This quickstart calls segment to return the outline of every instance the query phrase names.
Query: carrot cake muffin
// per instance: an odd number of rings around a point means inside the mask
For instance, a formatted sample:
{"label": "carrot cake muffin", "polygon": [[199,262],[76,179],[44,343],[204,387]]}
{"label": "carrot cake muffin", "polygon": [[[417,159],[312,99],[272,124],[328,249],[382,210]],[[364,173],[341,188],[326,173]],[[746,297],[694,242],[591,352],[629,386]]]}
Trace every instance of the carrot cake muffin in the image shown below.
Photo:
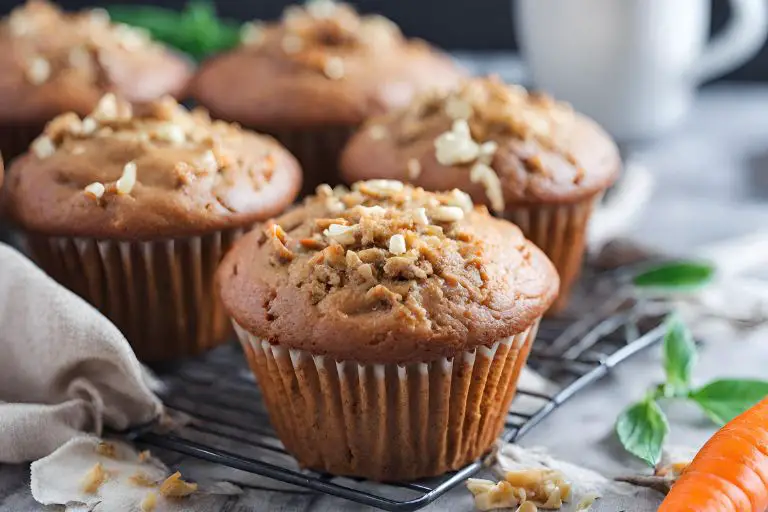
{"label": "carrot cake muffin", "polygon": [[187,62],[150,40],[147,34],[139,29],[111,23],[105,11],[98,9],[66,14],[53,4],[43,0],[29,0],[0,22],[0,150],[8,161],[26,150],[32,140],[41,133],[46,123],[58,115],[70,111],[83,115],[89,113],[106,92],[113,92],[135,102],[154,100],[168,94],[181,94],[192,72]]}
{"label": "carrot cake muffin", "polygon": [[250,128],[276,136],[301,162],[305,175],[304,193],[311,193],[318,184],[338,182],[337,167],[339,154],[351,132],[369,116],[408,104],[416,93],[433,88],[447,89],[455,86],[463,73],[449,58],[422,41],[405,38],[396,25],[387,19],[377,15],[359,16],[351,6],[326,0],[315,0],[304,5],[287,7],[280,22],[247,24],[243,31],[243,43],[239,48],[215,58],[202,66],[191,87],[194,97],[216,117],[240,123]]}
{"label": "carrot cake muffin", "polygon": [[562,288],[556,309],[565,305],[569,290],[579,274],[585,248],[587,226],[594,205],[619,174],[621,163],[617,147],[610,137],[593,121],[544,95],[531,93],[520,87],[507,85],[495,78],[475,78],[467,81],[455,92],[424,94],[410,106],[388,115],[370,119],[344,150],[341,163],[342,172],[347,183],[376,178],[404,180],[429,190],[461,189],[469,193],[475,203],[487,205],[496,215],[511,220],[521,228],[524,234],[548,255],[560,274]]}
{"label": "carrot cake muffin", "polygon": [[355,184],[351,190],[323,185],[299,207],[241,238],[217,272],[220,292],[263,392],[270,417],[283,443],[303,466],[332,473],[382,480],[407,480],[436,475],[462,466],[486,452],[499,434],[541,317],[555,298],[559,282],[554,266],[512,223],[490,216],[484,207],[473,209],[469,196],[461,192],[431,193],[396,181],[372,180]]}
{"label": "carrot cake muffin", "polygon": [[215,268],[231,243],[254,224],[279,213],[292,203],[300,188],[300,169],[294,158],[274,140],[222,122],[211,121],[204,111],[189,112],[169,98],[134,108],[110,94],[103,97],[94,111],[82,119],[72,112],[53,119],[32,145],[30,151],[15,160],[8,172],[3,197],[8,216],[25,234],[33,258],[53,277],[92,303],[120,328],[143,361],[159,361],[197,353],[224,341],[231,329],[212,288]]}

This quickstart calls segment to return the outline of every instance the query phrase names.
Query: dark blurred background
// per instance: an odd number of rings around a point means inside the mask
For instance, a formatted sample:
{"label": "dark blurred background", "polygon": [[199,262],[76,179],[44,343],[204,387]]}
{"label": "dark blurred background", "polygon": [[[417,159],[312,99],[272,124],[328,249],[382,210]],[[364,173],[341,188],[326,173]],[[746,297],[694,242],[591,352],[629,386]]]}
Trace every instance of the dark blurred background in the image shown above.
{"label": "dark blurred background", "polygon": [[[392,19],[400,25],[406,34],[423,38],[450,50],[478,50],[499,51],[515,49],[516,45],[513,29],[510,0],[350,0],[363,12],[378,12]],[[221,16],[237,20],[272,19],[277,17],[285,6],[294,2],[283,0],[219,0],[215,2]],[[728,75],[723,79],[757,81],[768,81],[768,48],[764,47],[760,54],[746,66]],[[716,32],[728,19],[729,9],[727,0],[712,0],[713,6],[712,29]],[[140,0],[134,1],[102,2],[97,5],[140,4],[182,8],[187,0],[164,0],[158,1]],[[94,6],[94,1],[65,0],[56,2],[68,9],[73,9]],[[0,11],[4,14],[22,1],[0,0]]]}

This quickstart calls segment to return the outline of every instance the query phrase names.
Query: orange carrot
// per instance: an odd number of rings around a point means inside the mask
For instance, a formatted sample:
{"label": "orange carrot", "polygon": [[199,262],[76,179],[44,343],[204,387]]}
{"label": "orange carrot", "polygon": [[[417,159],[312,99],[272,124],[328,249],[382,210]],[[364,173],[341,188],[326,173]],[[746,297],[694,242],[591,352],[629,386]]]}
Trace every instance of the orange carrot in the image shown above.
{"label": "orange carrot", "polygon": [[659,509],[660,512],[765,512],[768,508],[768,397],[724,426],[704,445],[673,487]]}

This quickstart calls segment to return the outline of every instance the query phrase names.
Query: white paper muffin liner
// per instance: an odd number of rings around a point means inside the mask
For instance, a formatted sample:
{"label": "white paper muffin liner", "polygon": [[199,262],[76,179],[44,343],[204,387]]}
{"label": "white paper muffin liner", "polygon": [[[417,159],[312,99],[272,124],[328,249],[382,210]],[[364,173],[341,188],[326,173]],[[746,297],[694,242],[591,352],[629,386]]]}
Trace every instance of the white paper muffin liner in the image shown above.
{"label": "white paper muffin liner", "polygon": [[301,197],[314,193],[317,186],[324,183],[334,186],[342,183],[339,170],[339,159],[343,149],[357,127],[337,126],[331,126],[322,128],[273,130],[259,128],[256,130],[272,135],[298,159],[301,165],[303,173],[303,181]]}
{"label": "white paper muffin liner", "polygon": [[394,364],[360,364],[275,345],[249,333],[235,322],[235,328],[251,368],[258,380],[271,421],[287,450],[294,455],[302,466],[334,474],[363,477],[379,481],[410,480],[437,475],[462,467],[485,453],[500,434],[522,370],[538,327],[538,322],[522,333],[502,340],[491,346],[426,363]]}
{"label": "white paper muffin liner", "polygon": [[543,251],[553,263],[560,277],[560,291],[557,299],[551,307],[550,312],[561,311],[567,304],[572,286],[579,277],[586,248],[588,223],[595,206],[603,193],[577,203],[560,205],[534,205],[507,209],[502,216],[517,225],[528,239]]}
{"label": "white paper muffin liner", "polygon": [[149,241],[121,241],[84,238],[54,237],[31,234],[26,235],[26,244],[32,258],[39,266],[60,283],[85,299],[112,321],[127,338],[139,359],[145,362],[160,362],[198,354],[225,342],[231,333],[231,326],[214,288],[214,275],[219,262],[228,250],[248,229],[238,228],[195,237]]}

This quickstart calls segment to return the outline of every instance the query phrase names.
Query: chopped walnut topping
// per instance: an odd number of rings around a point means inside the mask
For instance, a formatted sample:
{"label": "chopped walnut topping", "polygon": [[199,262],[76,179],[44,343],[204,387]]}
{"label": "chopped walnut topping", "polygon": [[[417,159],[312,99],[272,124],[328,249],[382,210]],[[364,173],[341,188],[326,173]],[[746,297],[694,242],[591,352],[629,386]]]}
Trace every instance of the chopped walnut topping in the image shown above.
{"label": "chopped walnut topping", "polygon": [[331,224],[327,229],[323,231],[323,234],[330,239],[343,245],[349,245],[355,243],[356,240],[355,235],[355,228],[351,226],[347,226],[339,224]]}
{"label": "chopped walnut topping", "polygon": [[135,162],[128,162],[124,167],[122,175],[116,182],[116,189],[118,194],[122,195],[126,195],[131,193],[137,181],[137,167]]}
{"label": "chopped walnut topping", "polygon": [[[478,240],[458,225],[473,207],[467,196],[459,191],[447,193],[432,193],[397,181],[374,180],[355,184],[352,189],[319,187],[317,197],[307,198],[303,207],[306,216],[298,225],[291,223],[296,240],[284,240],[280,235],[271,250],[271,264],[292,265],[297,261],[297,287],[305,286],[313,304],[317,304],[336,289],[345,286],[361,286],[367,300],[362,309],[388,307],[398,310],[405,318],[417,320],[427,318],[418,296],[420,288],[415,284],[433,278],[454,288],[463,288],[473,297],[482,297],[488,277]],[[330,200],[342,207],[340,211],[330,209]],[[286,249],[293,251],[293,257],[287,257]]]}
{"label": "chopped walnut topping", "polygon": [[483,185],[487,196],[491,203],[491,207],[498,213],[503,211],[505,207],[505,201],[501,183],[497,174],[486,164],[479,162],[472,166],[470,173],[470,181],[473,183],[479,183]]}
{"label": "chopped walnut topping", "polygon": [[117,458],[117,447],[113,443],[103,442],[99,442],[96,446],[95,450],[98,454],[108,458],[115,459]]}
{"label": "chopped walnut topping", "polygon": [[47,158],[51,156],[56,152],[56,148],[51,139],[47,135],[42,135],[36,139],[32,144],[31,148],[33,152],[39,159],[43,159]]}
{"label": "chopped walnut topping", "polygon": [[336,56],[333,56],[326,59],[323,69],[323,71],[326,77],[332,80],[339,80],[343,78],[345,74],[345,69],[344,62],[341,58]]}
{"label": "chopped walnut topping", "polygon": [[460,119],[453,122],[451,130],[439,136],[435,141],[436,157],[439,163],[443,165],[452,165],[469,163],[477,159],[479,155],[479,145],[472,138],[469,127],[466,120]]}
{"label": "chopped walnut topping", "polygon": [[108,477],[108,474],[101,463],[96,463],[85,475],[81,482],[81,489],[88,494],[93,494],[97,492],[101,485],[105,482]]}
{"label": "chopped walnut topping", "polygon": [[74,68],[86,68],[91,65],[92,58],[90,53],[86,47],[82,46],[76,46],[69,51],[68,56],[68,64]]}
{"label": "chopped walnut topping", "polygon": [[402,234],[395,234],[390,238],[389,245],[389,250],[392,254],[396,255],[400,255],[406,253],[407,249],[405,238]]}
{"label": "chopped walnut topping", "polygon": [[438,222],[455,222],[464,218],[464,211],[462,208],[454,206],[440,206],[431,211],[431,218]]}
{"label": "chopped walnut topping", "polygon": [[404,183],[394,180],[376,179],[378,180],[371,180],[360,183],[360,190],[365,194],[381,198],[389,197],[402,191],[404,187]]}
{"label": "chopped walnut topping", "polygon": [[408,180],[416,180],[420,175],[422,171],[422,167],[420,162],[417,158],[412,158],[408,160],[407,167]]}
{"label": "chopped walnut topping", "polygon": [[133,114],[131,104],[125,101],[118,101],[115,95],[111,93],[106,93],[100,100],[95,109],[89,116],[97,122],[106,123],[116,121],[126,121],[130,120]]}
{"label": "chopped walnut topping", "polygon": [[102,183],[98,182],[94,182],[84,188],[84,192],[88,195],[97,200],[102,198],[105,194],[106,188]]}
{"label": "chopped walnut topping", "polygon": [[516,511],[517,512],[538,512],[538,508],[534,503],[530,501],[526,501],[521,504]]}
{"label": "chopped walnut topping", "polygon": [[186,140],[186,135],[185,130],[181,126],[169,123],[158,125],[154,134],[157,139],[163,141],[178,145],[183,144]]}
{"label": "chopped walnut topping", "polygon": [[251,22],[248,22],[242,25],[240,32],[240,39],[243,44],[251,46],[257,46],[262,44],[266,38],[265,33],[265,28],[263,23],[258,21]]}
{"label": "chopped walnut topping", "polygon": [[142,512],[152,512],[156,509],[157,501],[157,495],[153,492],[149,491],[144,497],[141,502],[140,506]]}
{"label": "chopped walnut topping", "polygon": [[181,474],[177,470],[177,472],[168,477],[160,486],[160,494],[166,497],[173,498],[179,498],[188,496],[197,491],[198,485],[194,483],[189,483],[181,479]]}
{"label": "chopped walnut topping", "polygon": [[155,487],[159,482],[149,477],[150,476],[143,472],[137,472],[130,476],[128,480],[131,484],[140,487]]}
{"label": "chopped walnut topping", "polygon": [[49,62],[44,57],[36,56],[29,60],[26,69],[26,76],[29,82],[35,85],[40,85],[48,81],[51,75],[51,67]]}

